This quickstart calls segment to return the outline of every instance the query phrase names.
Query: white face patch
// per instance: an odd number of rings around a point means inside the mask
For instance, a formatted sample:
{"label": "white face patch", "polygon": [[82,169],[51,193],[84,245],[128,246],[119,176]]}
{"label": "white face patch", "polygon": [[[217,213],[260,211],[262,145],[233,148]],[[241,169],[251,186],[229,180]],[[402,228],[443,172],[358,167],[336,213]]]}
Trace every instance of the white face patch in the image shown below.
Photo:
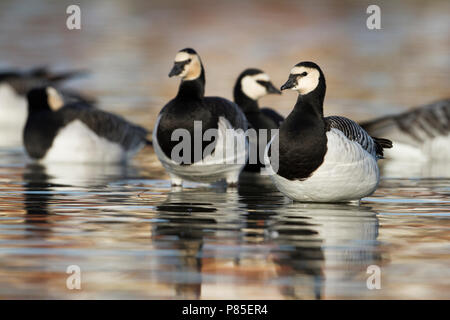
{"label": "white face patch", "polygon": [[293,75],[300,75],[306,72],[306,76],[298,76],[296,81],[297,81],[296,85],[290,89],[295,90],[299,92],[300,94],[305,95],[314,90],[318,86],[319,82],[320,74],[318,70],[314,68],[308,68],[302,66],[298,67],[297,66],[292,69],[290,73]]}
{"label": "white face patch", "polygon": [[186,52],[178,52],[175,58],[175,62],[179,62],[188,60],[189,58],[190,60],[190,54]]}
{"label": "white face patch", "polygon": [[51,110],[56,111],[60,109],[64,104],[64,101],[60,94],[57,91],[57,90],[52,87],[47,87],[46,91],[47,93],[48,104],[51,109]]}
{"label": "white face patch", "polygon": [[186,52],[178,52],[175,58],[175,62],[182,62],[191,59],[190,63],[185,64],[183,72],[178,75],[180,77],[184,80],[193,80],[199,77],[201,73],[201,63],[199,58],[198,55],[194,54],[190,54]]}
{"label": "white face patch", "polygon": [[241,87],[243,92],[249,97],[254,100],[257,100],[262,97],[268,94],[267,89],[262,85],[257,82],[259,80],[266,81],[270,81],[270,79],[268,75],[264,73],[259,73],[261,74],[252,75],[248,75],[244,77],[241,81]]}

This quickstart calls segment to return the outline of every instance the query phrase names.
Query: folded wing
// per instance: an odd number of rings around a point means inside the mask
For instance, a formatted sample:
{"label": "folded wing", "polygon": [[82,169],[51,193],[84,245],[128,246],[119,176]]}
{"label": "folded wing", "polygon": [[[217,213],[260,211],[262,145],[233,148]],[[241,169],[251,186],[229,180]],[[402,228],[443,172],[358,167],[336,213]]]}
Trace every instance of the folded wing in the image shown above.
{"label": "folded wing", "polygon": [[360,125],[353,121],[347,118],[338,116],[331,116],[325,118],[328,129],[333,128],[337,129],[343,132],[348,139],[356,142],[362,146],[362,148],[374,156],[378,158],[383,158],[383,148],[392,148],[392,142],[387,139],[371,137]]}
{"label": "folded wing", "polygon": [[72,103],[59,110],[58,112],[64,113],[63,119],[67,122],[77,119],[81,121],[99,136],[103,137],[112,142],[118,143],[126,150],[131,150],[139,147],[143,144],[150,144],[147,139],[148,131],[142,127],[131,123],[120,116],[109,113],[92,107],[87,104],[79,103]]}

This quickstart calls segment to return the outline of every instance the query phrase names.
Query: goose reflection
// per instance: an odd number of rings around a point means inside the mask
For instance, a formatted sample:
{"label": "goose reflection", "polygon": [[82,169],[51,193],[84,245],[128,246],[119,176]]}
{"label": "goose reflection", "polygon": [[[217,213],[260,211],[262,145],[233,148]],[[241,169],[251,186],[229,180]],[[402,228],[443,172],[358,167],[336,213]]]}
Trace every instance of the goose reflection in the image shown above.
{"label": "goose reflection", "polygon": [[[127,178],[134,174],[133,168],[112,167],[101,169],[92,166],[46,165],[31,163],[24,168],[23,177],[23,207],[25,211],[21,239],[16,238],[19,250],[23,250],[19,257],[18,269],[27,274],[25,279],[30,283],[29,292],[33,292],[34,288],[39,288],[39,294],[49,297],[55,297],[55,282],[64,277],[67,266],[75,262],[81,266],[98,265],[103,269],[105,261],[110,264],[111,256],[99,256],[91,257],[83,254],[93,243],[89,240],[84,240],[90,236],[87,232],[94,230],[99,232],[96,238],[102,246],[102,227],[108,228],[106,234],[116,231],[100,219],[100,222],[87,223],[81,216],[86,215],[82,207],[89,206],[95,210],[97,204],[112,201],[122,202],[123,197],[133,197],[131,193],[119,192],[112,197],[107,197],[91,195],[92,190],[100,190],[110,186],[110,184]],[[114,267],[121,268],[120,263]],[[27,243],[32,243],[31,248]]]}
{"label": "goose reflection", "polygon": [[381,256],[377,250],[378,220],[375,213],[368,207],[362,206],[327,204],[311,204],[291,203],[277,210],[277,220],[269,230],[274,242],[278,244],[278,249],[273,252],[275,263],[279,266],[277,283],[281,285],[283,295],[296,299],[306,297],[311,298],[308,293],[314,292],[314,298],[332,298],[343,292],[344,287],[350,288],[354,298],[368,292],[366,285],[366,271],[368,266],[373,264],[381,265]]}
{"label": "goose reflection", "polygon": [[244,172],[240,176],[238,192],[240,205],[242,212],[241,217],[242,219],[241,238],[243,242],[262,242],[266,240],[267,232],[267,227],[269,226],[273,216],[277,215],[276,209],[282,204],[286,203],[287,199],[277,190],[268,176],[262,176],[259,174]]}
{"label": "goose reflection", "polygon": [[49,225],[48,216],[54,212],[50,205],[53,202],[57,203],[58,196],[62,193],[74,191],[81,191],[86,192],[95,187],[103,187],[109,183],[137,175],[136,171],[133,167],[115,166],[82,165],[70,164],[48,164],[30,163],[26,165],[23,176],[24,184],[24,208],[26,212],[26,223],[32,225],[39,223],[41,227],[35,230],[49,230],[43,224]]}
{"label": "goose reflection", "polygon": [[105,184],[119,180],[138,176],[138,171],[135,167],[117,164],[106,165],[102,164],[95,164],[59,163],[50,163],[44,165],[45,171],[49,182],[54,185],[77,187],[88,187],[104,186]]}
{"label": "goose reflection", "polygon": [[[375,213],[370,207],[340,204],[312,204],[292,203],[283,196],[270,184],[260,177],[256,183],[252,176],[240,181],[239,193],[242,206],[246,211],[243,215],[242,241],[265,244],[273,248],[267,257],[276,265],[276,274],[269,283],[277,285],[283,297],[295,299],[312,298],[318,299],[332,297],[341,290],[343,286],[350,286],[355,294],[368,291],[366,287],[366,267],[372,264],[380,265],[381,257],[377,250],[378,220]],[[240,257],[235,261],[240,264]]]}
{"label": "goose reflection", "polygon": [[[270,253],[266,255],[266,269],[270,269],[270,264],[275,264],[275,275],[269,280],[269,284],[275,283],[283,297],[295,299],[311,297],[311,291],[314,297],[320,298],[320,288],[315,288],[321,284],[323,276],[322,266],[324,258],[321,246],[322,240],[317,238],[318,232],[313,229],[316,224],[309,222],[310,218],[297,214],[287,213],[291,205],[289,200],[279,193],[268,177],[258,177],[256,184],[253,176],[244,176],[239,188],[240,201],[245,205],[246,210],[244,217],[243,240],[264,244],[271,248]],[[304,281],[299,286],[298,282],[301,277]],[[241,264],[239,257],[235,262]],[[299,293],[300,287],[303,292]]]}
{"label": "goose reflection", "polygon": [[235,216],[229,209],[237,206],[237,192],[219,188],[196,188],[195,190],[183,189],[172,189],[165,201],[156,207],[158,222],[152,226],[152,242],[159,250],[175,250],[173,255],[160,257],[158,263],[161,270],[157,270],[155,276],[157,281],[172,284],[175,290],[175,298],[190,299],[200,298],[202,294],[203,270],[205,261],[214,263],[214,257],[205,257],[204,246],[206,239],[214,237],[218,229],[226,231],[235,228],[230,222]]}
{"label": "goose reflection", "polygon": [[26,212],[25,220],[26,228],[26,236],[32,238],[37,237],[42,238],[46,238],[51,230],[51,225],[48,220],[49,206],[49,202],[51,199],[51,185],[49,182],[49,177],[46,173],[44,166],[37,164],[30,164],[25,169],[23,176],[25,193],[24,191],[24,208]]}

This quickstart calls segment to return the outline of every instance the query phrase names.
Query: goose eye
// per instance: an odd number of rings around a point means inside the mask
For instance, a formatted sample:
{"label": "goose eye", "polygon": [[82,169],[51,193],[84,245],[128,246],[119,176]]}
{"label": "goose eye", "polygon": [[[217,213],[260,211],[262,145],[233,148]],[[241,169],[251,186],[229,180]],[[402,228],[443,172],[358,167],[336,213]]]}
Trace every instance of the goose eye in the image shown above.
{"label": "goose eye", "polygon": [[305,76],[309,73],[306,72],[304,72],[299,75],[301,76]]}
{"label": "goose eye", "polygon": [[268,85],[267,84],[267,81],[259,80],[256,81],[256,82],[261,85],[264,86]]}

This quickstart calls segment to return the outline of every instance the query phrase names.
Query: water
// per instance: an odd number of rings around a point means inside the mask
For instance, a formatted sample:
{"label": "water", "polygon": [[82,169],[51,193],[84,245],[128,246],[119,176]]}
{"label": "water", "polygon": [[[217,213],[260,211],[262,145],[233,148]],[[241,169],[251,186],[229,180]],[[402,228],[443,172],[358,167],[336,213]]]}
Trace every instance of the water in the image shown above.
{"label": "water", "polygon": [[[239,188],[227,190],[221,186],[211,187],[192,183],[183,189],[171,189],[168,181],[152,168],[137,164],[126,167],[75,166],[55,165],[45,167],[26,163],[20,153],[3,152],[0,169],[0,298],[192,298],[250,298],[255,299],[276,298],[449,298],[449,253],[450,179],[384,179],[375,195],[364,199],[360,205],[309,204],[289,203],[267,180],[244,177]],[[73,292],[66,288],[66,268],[77,264],[82,270],[82,290]],[[370,264],[381,267],[382,290],[367,290],[367,268]],[[150,149],[143,152],[142,157],[152,158]]]}
{"label": "water", "polygon": [[[358,205],[310,204],[291,203],[272,187],[270,181],[246,176],[237,190],[190,183],[183,189],[171,189],[167,176],[150,148],[145,148],[129,166],[36,165],[28,162],[20,145],[0,148],[0,298],[95,299],[121,298],[154,299],[179,298],[224,299],[312,299],[353,298],[362,299],[427,298],[450,299],[450,221],[450,166],[446,163],[384,163],[382,180],[377,191]],[[448,96],[448,2],[381,2],[384,29],[376,34],[365,29],[365,3],[350,1],[338,5],[325,1],[317,2],[231,1],[206,7],[201,1],[168,5],[163,1],[110,1],[80,2],[84,19],[82,32],[70,32],[65,29],[65,6],[51,2],[2,1],[0,5],[0,64],[26,66],[45,64],[58,68],[79,67],[93,70],[92,77],[70,84],[99,98],[100,107],[120,114],[151,129],[158,111],[175,93],[177,82],[166,78],[176,51],[187,46],[195,47],[201,54],[207,69],[207,92],[230,98],[234,80],[243,68],[253,66],[264,68],[279,85],[286,80],[289,69],[300,60],[312,59],[324,66],[328,84],[326,113],[346,115],[358,120],[403,110],[408,107]],[[286,116],[295,101],[292,93],[263,99],[263,105],[275,106]],[[67,290],[67,268],[78,264],[82,275],[81,290]],[[381,290],[368,290],[366,283],[370,264],[381,268]]]}

